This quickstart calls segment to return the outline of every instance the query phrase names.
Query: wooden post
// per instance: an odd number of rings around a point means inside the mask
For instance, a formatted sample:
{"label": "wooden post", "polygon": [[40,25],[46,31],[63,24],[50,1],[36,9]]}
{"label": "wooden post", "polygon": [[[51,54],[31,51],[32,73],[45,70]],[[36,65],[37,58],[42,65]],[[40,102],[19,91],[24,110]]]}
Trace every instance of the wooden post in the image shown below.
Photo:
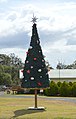
{"label": "wooden post", "polygon": [[45,108],[43,107],[37,107],[37,89],[35,89],[35,107],[30,107],[27,109],[32,110],[45,110]]}
{"label": "wooden post", "polygon": [[35,89],[35,108],[37,108],[37,89]]}

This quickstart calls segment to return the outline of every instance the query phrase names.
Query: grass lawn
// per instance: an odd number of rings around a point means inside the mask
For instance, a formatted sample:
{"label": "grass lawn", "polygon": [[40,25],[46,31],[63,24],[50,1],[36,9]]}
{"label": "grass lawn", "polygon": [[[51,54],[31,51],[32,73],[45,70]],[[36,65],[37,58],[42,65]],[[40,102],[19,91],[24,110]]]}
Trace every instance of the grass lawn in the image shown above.
{"label": "grass lawn", "polygon": [[28,107],[33,106],[34,106],[34,98],[20,98],[4,97],[0,97],[0,119],[76,119],[76,104],[68,102],[53,100],[49,100],[41,98],[38,98],[38,106],[43,106],[47,108],[43,111],[39,110],[28,110]]}

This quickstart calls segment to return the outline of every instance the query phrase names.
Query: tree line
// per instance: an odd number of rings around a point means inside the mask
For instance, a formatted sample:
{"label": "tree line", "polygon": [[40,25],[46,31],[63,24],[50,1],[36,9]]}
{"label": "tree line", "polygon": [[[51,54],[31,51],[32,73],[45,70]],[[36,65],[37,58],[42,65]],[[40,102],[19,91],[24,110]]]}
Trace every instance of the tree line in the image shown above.
{"label": "tree line", "polygon": [[0,54],[0,85],[6,85],[7,86],[16,85],[20,83],[19,74],[19,69],[23,68],[23,64],[21,60],[21,59],[14,55],[16,54],[12,53],[10,55]]}
{"label": "tree line", "polygon": [[56,67],[58,69],[76,69],[76,60],[71,64],[67,65],[63,63],[59,62],[58,63]]}

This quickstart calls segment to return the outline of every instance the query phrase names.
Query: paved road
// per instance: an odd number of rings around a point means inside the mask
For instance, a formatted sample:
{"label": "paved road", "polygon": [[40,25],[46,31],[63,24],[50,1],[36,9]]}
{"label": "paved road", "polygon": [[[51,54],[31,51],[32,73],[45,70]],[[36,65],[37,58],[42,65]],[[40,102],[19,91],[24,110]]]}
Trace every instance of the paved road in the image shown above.
{"label": "paved road", "polygon": [[76,103],[76,98],[74,97],[49,97],[51,98],[47,98],[47,100],[57,100],[69,102]]}
{"label": "paved road", "polygon": [[0,96],[4,95],[4,91],[1,91],[0,94]]}
{"label": "paved road", "polygon": [[[50,100],[57,100],[60,101],[58,100],[63,101],[69,102],[76,103],[76,97],[50,97],[42,96],[38,96],[38,98]],[[24,95],[26,96],[22,95],[11,95],[7,94],[7,95],[3,93],[5,92],[0,92],[0,97],[4,97],[9,98],[7,97],[12,98],[34,98],[34,95]]]}

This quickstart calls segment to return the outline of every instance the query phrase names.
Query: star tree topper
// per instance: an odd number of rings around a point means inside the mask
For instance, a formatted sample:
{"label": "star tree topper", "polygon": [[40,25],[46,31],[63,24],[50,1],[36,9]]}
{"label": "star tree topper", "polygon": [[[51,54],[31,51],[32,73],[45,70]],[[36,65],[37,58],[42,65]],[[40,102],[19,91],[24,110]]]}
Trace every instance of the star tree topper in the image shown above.
{"label": "star tree topper", "polygon": [[34,13],[33,16],[32,20],[33,24],[36,23],[38,18],[37,19],[35,15],[34,17]]}

